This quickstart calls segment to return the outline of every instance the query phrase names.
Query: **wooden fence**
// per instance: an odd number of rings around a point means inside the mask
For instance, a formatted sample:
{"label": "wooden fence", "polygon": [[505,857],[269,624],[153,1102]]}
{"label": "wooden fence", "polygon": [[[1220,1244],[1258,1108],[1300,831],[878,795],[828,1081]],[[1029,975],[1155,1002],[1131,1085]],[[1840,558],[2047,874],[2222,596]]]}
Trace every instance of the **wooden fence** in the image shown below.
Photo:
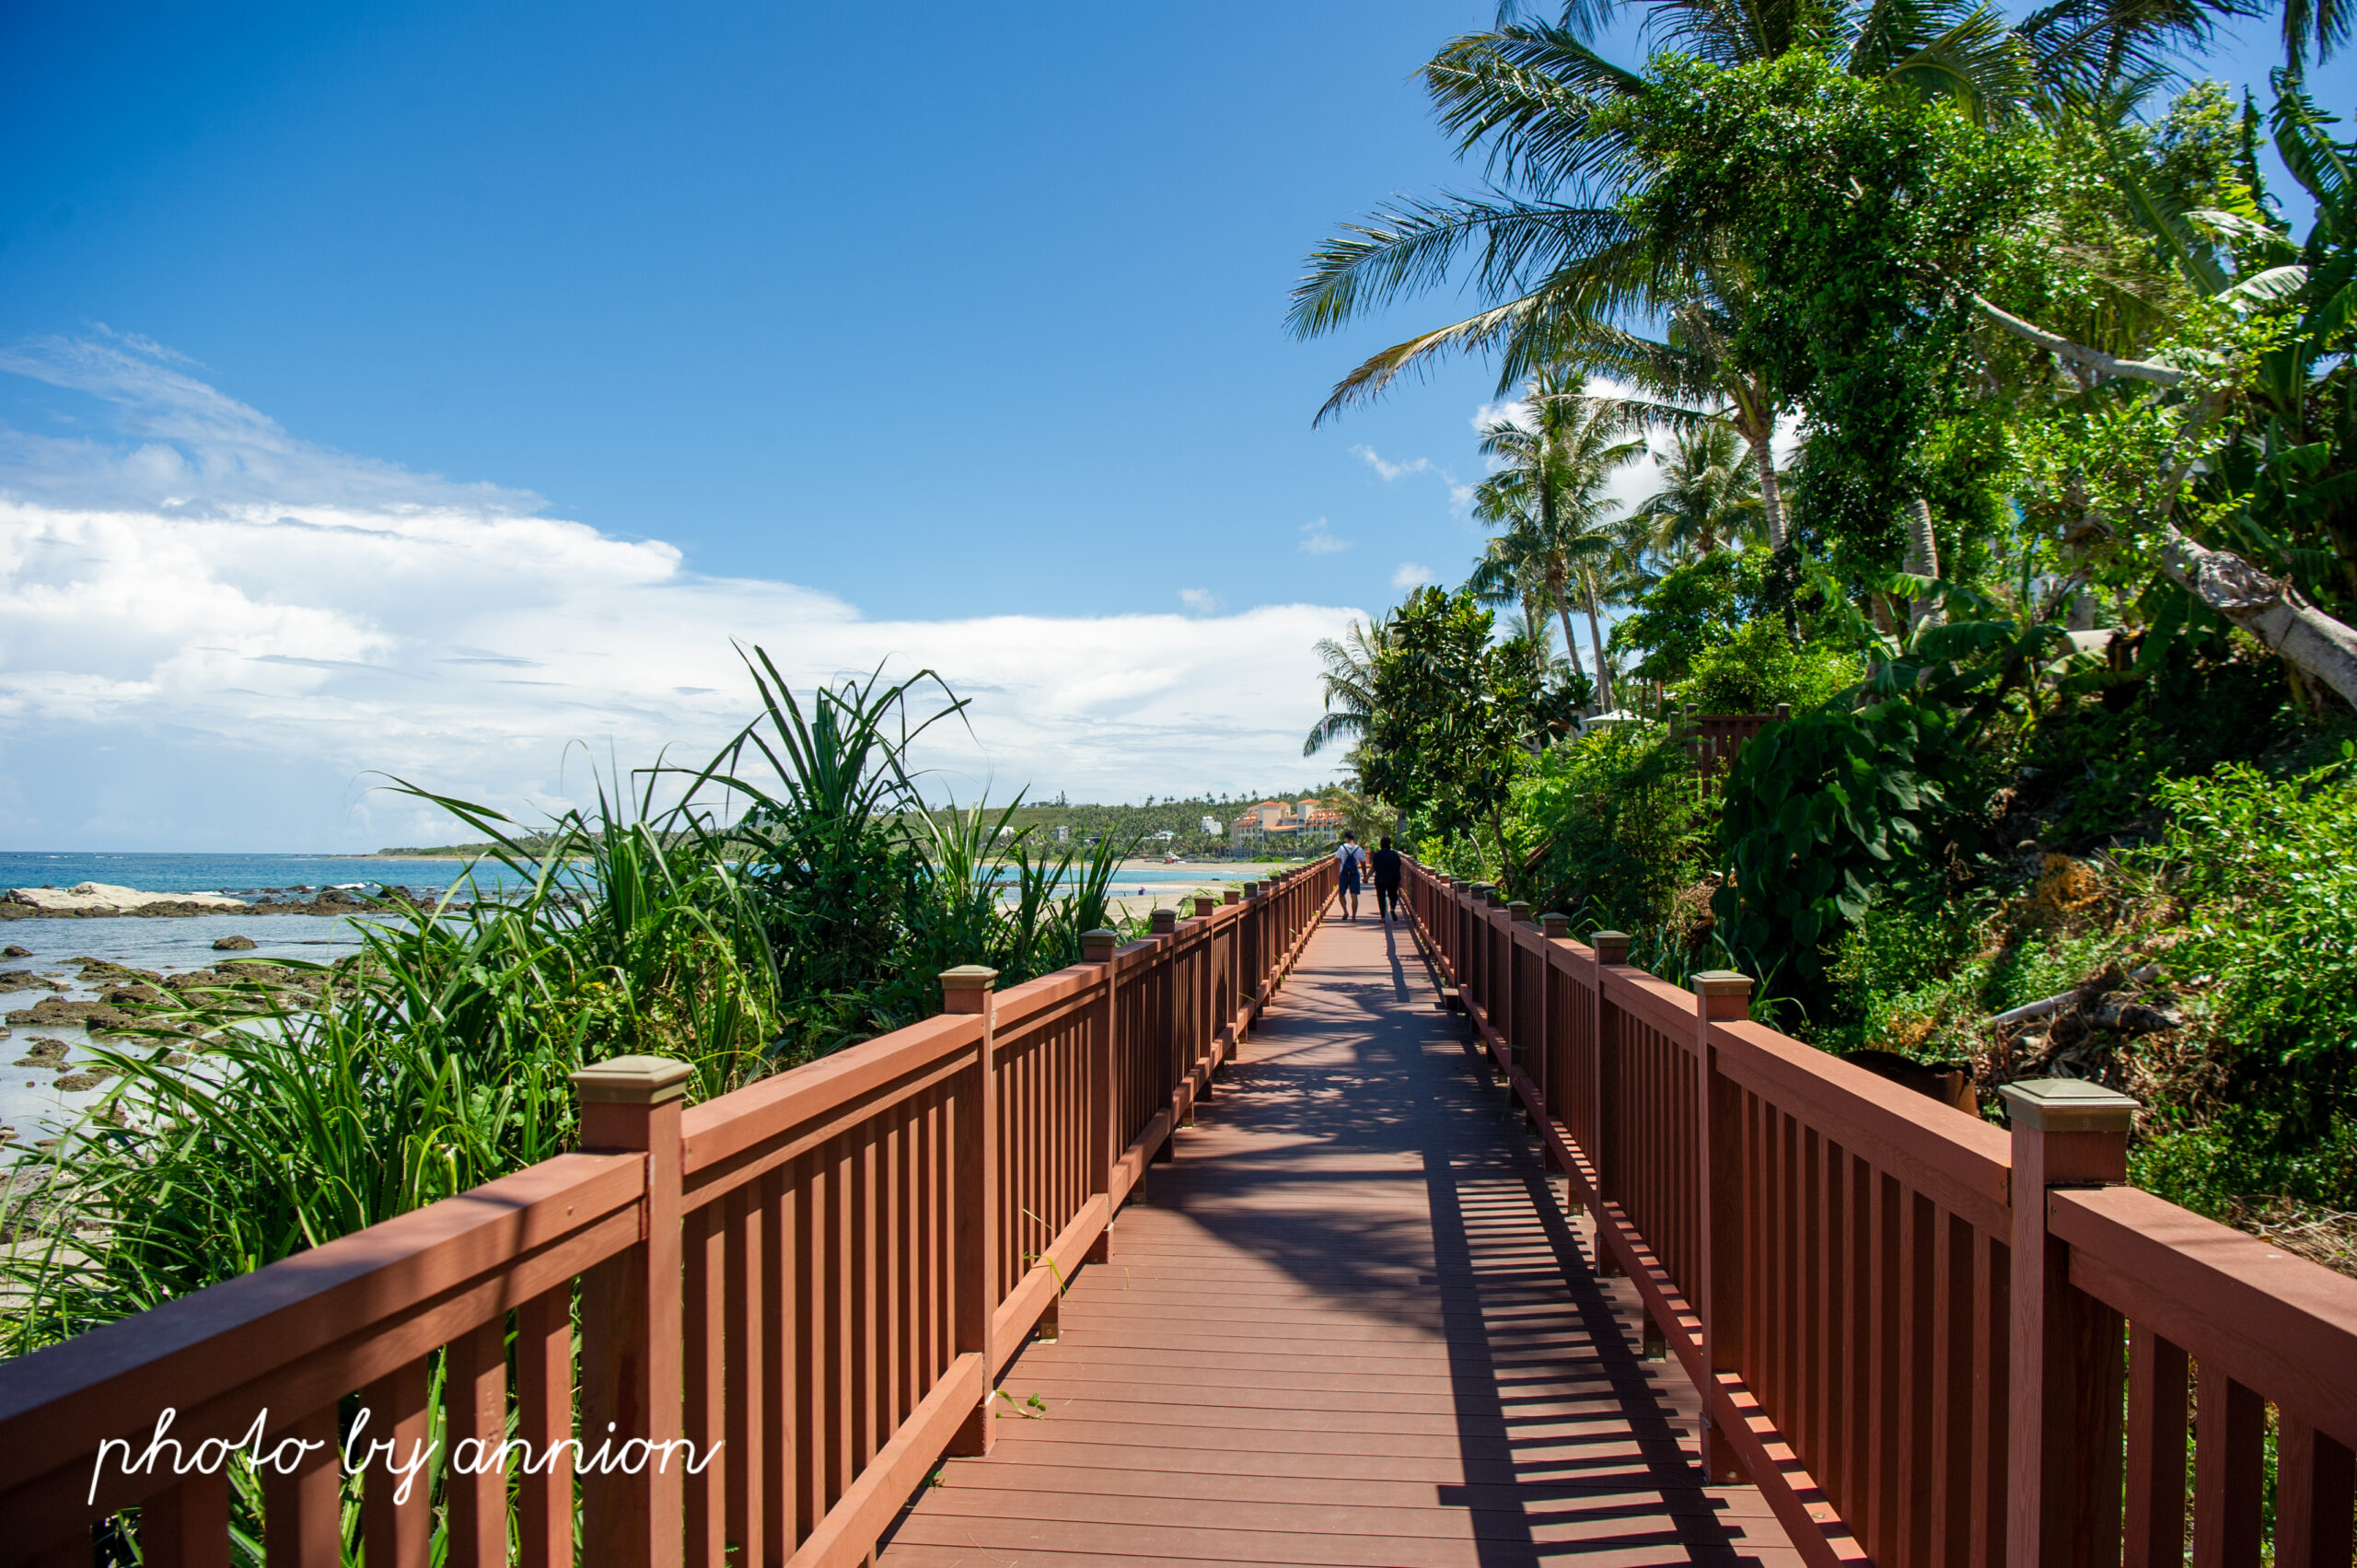
{"label": "wooden fence", "polygon": [[[566,1568],[582,1560],[618,1566],[857,1563],[944,1453],[986,1450],[996,1374],[1058,1303],[1061,1281],[1106,1248],[1112,1221],[1294,963],[1333,885],[1330,860],[1156,920],[1153,937],[1116,947],[1110,932],[1091,938],[1085,963],[996,994],[986,969],[945,973],[947,1013],[690,1109],[682,1106],[683,1063],[630,1056],[580,1073],[584,1148],[0,1368],[0,1564],[89,1565],[96,1525],[135,1505],[143,1561],[158,1568],[225,1568],[231,1560],[231,1495],[220,1446],[260,1435],[266,1562],[315,1568],[347,1561],[344,1456],[389,1436],[401,1458],[438,1437],[450,1568]],[[401,1488],[381,1460],[360,1479],[356,1532],[370,1568],[425,1568],[433,1553],[434,1487]],[[533,1474],[473,1461],[513,1436],[549,1461]]]}
{"label": "wooden fence", "polygon": [[1410,901],[1419,929],[1578,1202],[1595,1214],[1599,1266],[1632,1279],[1657,1335],[1704,1395],[1704,1459],[1713,1479],[1755,1481],[1809,1561],[1919,1568],[2143,1568],[2191,1560],[2204,1568],[2347,1568],[2357,1499],[2357,1283],[2124,1185],[2131,1100],[2089,1083],[2053,1079],[2006,1086],[2010,1132],[1747,1020],[1750,981],[1734,973],[1703,973],[1685,991],[1628,966],[1625,935],[1568,940],[1563,922],[1411,865]]}
{"label": "wooden fence", "polygon": [[1759,714],[1701,714],[1689,707],[1669,714],[1672,738],[1679,741],[1692,757],[1704,793],[1709,795],[1747,743],[1771,726],[1790,719],[1790,705],[1780,703],[1772,712]]}

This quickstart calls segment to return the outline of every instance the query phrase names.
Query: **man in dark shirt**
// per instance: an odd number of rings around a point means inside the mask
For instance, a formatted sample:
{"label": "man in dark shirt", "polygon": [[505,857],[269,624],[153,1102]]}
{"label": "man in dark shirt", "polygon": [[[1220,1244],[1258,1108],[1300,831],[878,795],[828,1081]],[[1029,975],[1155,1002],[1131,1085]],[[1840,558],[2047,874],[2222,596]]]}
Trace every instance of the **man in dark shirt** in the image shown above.
{"label": "man in dark shirt", "polygon": [[1373,876],[1380,912],[1385,922],[1388,923],[1394,908],[1399,905],[1401,880],[1401,858],[1388,836],[1383,836],[1372,858]]}

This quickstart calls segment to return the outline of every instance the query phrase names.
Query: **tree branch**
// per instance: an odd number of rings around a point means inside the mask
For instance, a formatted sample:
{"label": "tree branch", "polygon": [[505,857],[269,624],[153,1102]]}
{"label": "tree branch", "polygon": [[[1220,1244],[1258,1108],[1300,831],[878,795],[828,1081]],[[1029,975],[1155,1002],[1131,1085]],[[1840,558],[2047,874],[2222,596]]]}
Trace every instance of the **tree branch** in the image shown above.
{"label": "tree branch", "polygon": [[2176,387],[2186,378],[2185,371],[2148,362],[2121,359],[2048,331],[2005,311],[1977,294],[1968,296],[1974,307],[1995,325],[2053,354],[2107,377],[2133,379],[2165,387]]}
{"label": "tree branch", "polygon": [[2235,553],[2203,547],[2165,519],[2162,566],[2167,575],[2200,600],[2304,672],[2327,685],[2353,708],[2357,708],[2357,630],[2302,601],[2288,583],[2275,578]]}

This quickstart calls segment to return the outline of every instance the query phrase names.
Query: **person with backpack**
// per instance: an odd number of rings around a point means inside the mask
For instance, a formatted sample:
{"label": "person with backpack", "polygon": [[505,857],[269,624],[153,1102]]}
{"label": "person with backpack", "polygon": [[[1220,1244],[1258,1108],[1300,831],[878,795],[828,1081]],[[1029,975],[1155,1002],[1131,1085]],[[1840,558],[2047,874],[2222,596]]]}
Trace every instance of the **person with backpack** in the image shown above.
{"label": "person with backpack", "polygon": [[1338,900],[1344,910],[1343,919],[1355,921],[1361,889],[1364,855],[1356,842],[1354,833],[1347,830],[1342,833],[1337,854],[1339,868]]}
{"label": "person with backpack", "polygon": [[1393,848],[1391,838],[1387,835],[1380,838],[1378,848],[1372,856],[1373,879],[1381,917],[1387,925],[1396,908],[1405,916],[1401,900],[1402,870],[1400,854]]}

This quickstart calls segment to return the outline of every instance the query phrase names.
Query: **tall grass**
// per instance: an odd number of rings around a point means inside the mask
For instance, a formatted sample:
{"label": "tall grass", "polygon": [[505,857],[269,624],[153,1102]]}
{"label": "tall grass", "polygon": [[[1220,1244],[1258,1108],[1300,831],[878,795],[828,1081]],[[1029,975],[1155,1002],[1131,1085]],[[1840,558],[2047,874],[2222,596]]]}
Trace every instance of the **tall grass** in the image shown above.
{"label": "tall grass", "polygon": [[907,760],[911,742],[966,707],[927,671],[898,683],[873,677],[816,691],[806,708],[758,647],[748,657],[761,715],[700,768],[656,765],[600,780],[595,805],[529,830],[482,806],[399,783],[487,842],[521,889],[493,898],[468,877],[435,906],[399,909],[361,927],[362,951],[321,972],[315,994],[245,981],[182,993],[179,1006],[152,1019],[153,1041],[102,1052],[122,1074],[96,1116],[41,1160],[40,1235],[0,1257],[17,1310],[0,1322],[0,1353],[18,1354],[275,1260],[562,1152],[576,1132],[568,1074],[584,1063],[633,1051],[687,1061],[694,1098],[709,1097],[938,1010],[938,970],[963,962],[989,963],[1007,985],[1076,959],[1082,933],[1103,924],[1123,846],[1106,841],[1083,858],[1035,854],[1026,833],[1001,834],[1011,811],[977,806],[941,822],[926,812]]}

